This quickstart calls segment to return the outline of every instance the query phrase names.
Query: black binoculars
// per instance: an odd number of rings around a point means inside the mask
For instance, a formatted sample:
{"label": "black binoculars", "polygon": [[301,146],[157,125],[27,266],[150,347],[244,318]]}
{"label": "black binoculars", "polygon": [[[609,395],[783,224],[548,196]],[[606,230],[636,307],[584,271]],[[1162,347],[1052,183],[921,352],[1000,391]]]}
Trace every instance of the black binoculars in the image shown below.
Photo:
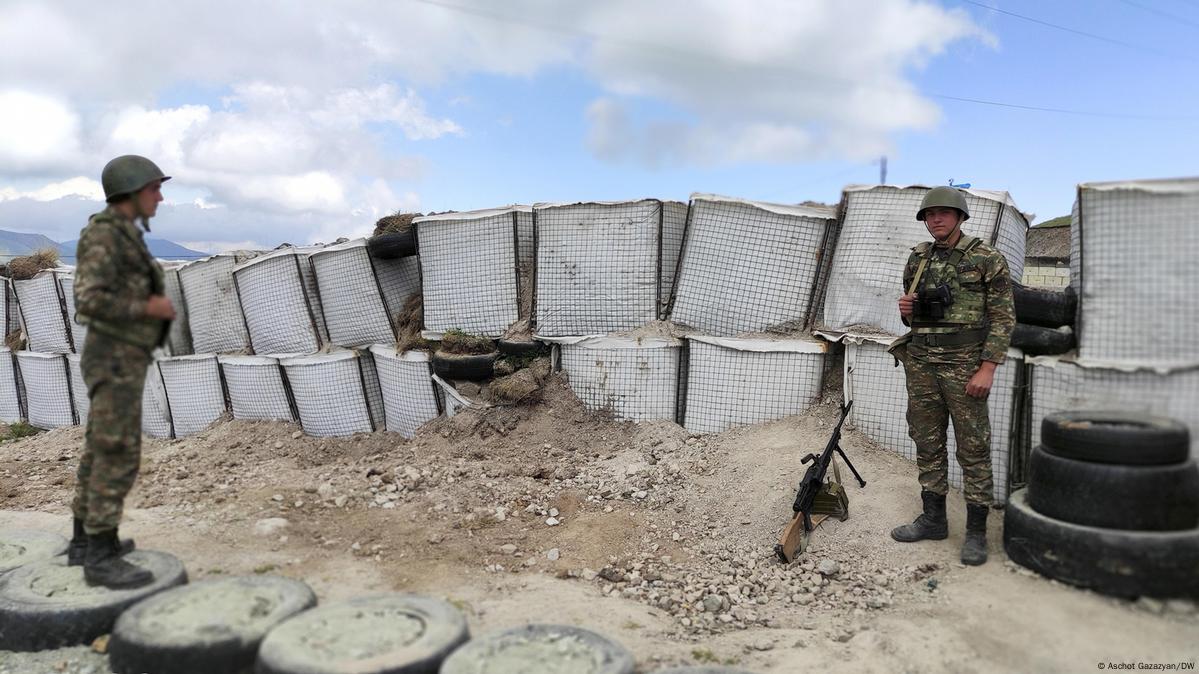
{"label": "black binoculars", "polygon": [[917,297],[913,302],[913,317],[928,321],[938,321],[944,318],[946,309],[953,304],[953,296],[950,287],[944,282],[932,288],[924,288],[917,291]]}

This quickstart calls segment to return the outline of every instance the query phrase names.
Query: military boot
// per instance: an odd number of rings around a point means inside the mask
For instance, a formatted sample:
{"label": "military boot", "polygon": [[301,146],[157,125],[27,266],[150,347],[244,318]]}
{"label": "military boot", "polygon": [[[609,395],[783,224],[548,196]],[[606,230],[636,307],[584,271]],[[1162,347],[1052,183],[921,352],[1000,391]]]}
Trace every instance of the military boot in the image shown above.
{"label": "military boot", "polygon": [[83,565],[85,581],[90,585],[99,585],[112,589],[124,589],[138,587],[153,582],[153,576],[151,572],[130,563],[121,558],[121,552],[116,530],[112,529],[93,535],[87,535],[88,545]]}
{"label": "military boot", "polygon": [[[68,566],[78,566],[84,564],[88,545],[88,539],[82,520],[75,518],[73,522],[73,536],[69,544],[68,553]],[[120,545],[119,556],[127,554],[135,549],[135,542],[131,539],[122,539],[118,538]]]}
{"label": "military boot", "polygon": [[914,542],[924,540],[942,540],[948,537],[948,528],[946,512],[946,496],[937,494],[927,490],[922,490],[923,513],[912,523],[894,528],[891,532],[891,537],[895,540],[901,542]]}
{"label": "military boot", "polygon": [[980,565],[986,562],[988,557],[986,543],[986,521],[989,511],[988,506],[981,504],[967,504],[967,521],[965,538],[961,552],[961,563],[968,565]]}

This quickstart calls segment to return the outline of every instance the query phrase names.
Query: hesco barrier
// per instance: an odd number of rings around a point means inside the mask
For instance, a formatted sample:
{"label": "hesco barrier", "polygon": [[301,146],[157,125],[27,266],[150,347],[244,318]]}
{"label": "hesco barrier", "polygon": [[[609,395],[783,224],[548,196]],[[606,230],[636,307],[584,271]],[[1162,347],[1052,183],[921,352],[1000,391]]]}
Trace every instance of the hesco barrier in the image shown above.
{"label": "hesco barrier", "polygon": [[454,328],[470,334],[499,337],[519,318],[520,283],[518,266],[520,242],[520,215],[532,215],[529,207],[512,207],[414,218],[420,254],[425,330],[443,333]]}
{"label": "hesco barrier", "polygon": [[23,388],[21,384],[20,375],[16,362],[16,357],[8,347],[0,346],[0,422],[13,423],[26,419]]}
{"label": "hesco barrier", "polygon": [[[902,272],[912,247],[930,238],[926,226],[915,218],[921,202],[930,187],[852,186],[845,190],[842,203],[844,209],[828,281],[820,323],[829,329],[853,332],[866,326],[899,336],[907,331],[899,318],[895,303],[902,292]],[[1028,218],[1018,210],[1008,193],[982,190],[964,190],[971,217],[963,226],[963,231],[993,245],[1005,256],[1013,279],[1022,279]]]}
{"label": "hesco barrier", "polygon": [[440,412],[433,381],[429,353],[421,351],[410,351],[401,354],[391,347],[377,345],[370,348],[381,386],[386,430],[396,432],[407,438],[413,437],[419,427],[438,416]]}
{"label": "hesco barrier", "polygon": [[253,351],[262,354],[304,354],[317,352],[329,340],[324,328],[324,315],[315,289],[315,277],[309,263],[309,255],[321,249],[317,247],[294,248],[288,247],[244,262],[234,269],[233,274]]}
{"label": "hesco barrier", "polygon": [[689,204],[676,201],[662,201],[663,211],[661,235],[660,294],[660,314],[666,316],[669,309],[670,300],[673,295],[675,279],[686,229],[689,208]]}
{"label": "hesco barrier", "polygon": [[18,303],[30,350],[43,353],[62,354],[73,352],[71,334],[67,324],[66,306],[58,280],[58,273],[54,271],[43,271],[31,279],[12,281]]}
{"label": "hesco barrier", "polygon": [[794,206],[756,202],[694,193],[675,284],[670,318],[708,335],[737,336],[785,323],[807,324],[827,240],[835,224],[835,212],[832,208]]}
{"label": "hesco barrier", "polygon": [[827,344],[820,341],[791,339],[787,340],[741,339],[688,336],[688,346],[684,426],[691,432],[717,433],[733,426],[753,424],[802,413],[820,396]]}
{"label": "hesco barrier", "polygon": [[148,368],[145,387],[143,391],[142,418],[142,430],[145,435],[155,438],[171,438],[173,434],[170,412],[167,400],[166,392],[161,373],[158,366],[159,361],[155,360]]}
{"label": "hesco barrier", "polygon": [[376,429],[366,389],[366,367],[359,353],[353,350],[326,354],[286,358],[280,360],[289,381],[303,430],[310,435],[320,437],[344,436],[356,433],[369,433]]}
{"label": "hesco barrier", "polygon": [[222,355],[218,359],[224,377],[232,414],[235,419],[248,420],[276,420],[298,422],[298,416],[295,412],[279,357],[271,356],[232,356]]}
{"label": "hesco barrier", "polygon": [[76,419],[78,424],[86,426],[90,403],[87,387],[82,375],[80,354],[67,354],[66,358],[69,370],[70,384]]}
{"label": "hesco barrier", "polygon": [[74,280],[73,272],[56,273],[62,295],[65,317],[71,336],[71,341],[75,353],[82,353],[87,331],[86,327],[76,321],[75,301],[73,288]]}
{"label": "hesco barrier", "polygon": [[[886,351],[886,345],[873,341],[848,338],[845,344],[844,373],[844,399],[854,401],[849,420],[855,428],[881,445],[912,461],[916,461],[916,448],[908,433],[906,415],[908,399],[903,365],[896,367],[894,357]],[[996,503],[1007,502],[1009,462],[1014,448],[1019,448],[1021,435],[1014,402],[1022,380],[1023,356],[1018,351],[1010,350],[1004,364],[997,368],[988,404],[991,427],[991,456],[993,475],[993,497]],[[956,442],[951,421],[947,430],[948,469],[950,486],[961,488],[962,472],[956,458]],[[913,482],[913,489],[918,491],[918,485]]]}
{"label": "hesco barrier", "polygon": [[178,271],[187,312],[193,351],[198,354],[244,352],[251,346],[245,320],[236,290],[233,275],[234,268],[250,255],[221,254],[188,264]]}
{"label": "hesco barrier", "polygon": [[563,336],[602,334],[637,328],[658,318],[661,298],[660,275],[662,231],[664,212],[662,201],[646,199],[641,201],[551,204],[541,203],[534,206],[537,239],[536,260],[535,324],[538,335]]}
{"label": "hesco barrier", "polygon": [[1071,259],[1073,283],[1079,294],[1077,333],[1080,359],[1097,362],[1107,361],[1158,367],[1187,367],[1199,364],[1199,273],[1193,257],[1199,248],[1199,178],[1190,179],[1080,184],[1071,230],[1072,242]]}
{"label": "hesco barrier", "polygon": [[20,329],[19,309],[16,297],[13,290],[12,281],[6,277],[0,277],[0,283],[3,287],[2,292],[3,296],[0,300],[0,309],[3,313],[0,316],[0,324],[4,329],[5,336],[14,331]]}
{"label": "hesco barrier", "polygon": [[377,260],[370,256],[364,238],[327,247],[312,254],[310,260],[316,279],[319,300],[322,307],[330,342],[334,345],[348,348],[363,347],[378,343],[389,343],[395,340],[394,318],[409,295],[419,289],[419,265],[414,257],[395,260]]}
{"label": "hesco barrier", "polygon": [[170,355],[189,355],[193,353],[190,326],[188,318],[188,308],[183,296],[180,278],[180,270],[188,263],[167,261],[162,263],[164,274],[164,282],[166,295],[171,301],[176,313],[176,317],[172,324],[168,335],[167,350]]}
{"label": "hesco barrier", "polygon": [[17,353],[17,360],[25,386],[28,421],[30,425],[43,429],[51,429],[74,425],[76,421],[72,398],[68,365],[64,355],[22,351]]}
{"label": "hesco barrier", "polygon": [[679,380],[681,372],[683,344],[681,340],[665,338],[582,337],[578,338],[543,338],[558,345],[560,369],[566,373],[571,389],[589,409],[610,411],[619,418],[637,421],[657,419],[677,421],[679,415],[678,404]]}
{"label": "hesco barrier", "polygon": [[227,409],[221,373],[216,354],[169,357],[159,360],[158,365],[164,385],[175,437],[180,438],[202,431],[222,416]]}

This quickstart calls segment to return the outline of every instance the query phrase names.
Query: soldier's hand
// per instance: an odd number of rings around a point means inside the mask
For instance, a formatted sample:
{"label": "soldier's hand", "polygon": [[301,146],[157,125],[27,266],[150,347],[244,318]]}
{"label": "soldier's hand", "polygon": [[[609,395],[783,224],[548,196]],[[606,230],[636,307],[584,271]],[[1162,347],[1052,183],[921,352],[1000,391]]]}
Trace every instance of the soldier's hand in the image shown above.
{"label": "soldier's hand", "polygon": [[989,361],[983,361],[979,368],[967,383],[966,390],[967,395],[976,398],[986,398],[992,388],[996,364]]}
{"label": "soldier's hand", "polygon": [[901,316],[905,319],[910,319],[912,314],[914,301],[917,297],[917,293],[909,293],[900,297],[898,301],[898,305]]}
{"label": "soldier's hand", "polygon": [[162,295],[154,295],[149,298],[146,306],[145,313],[147,317],[163,320],[174,320],[176,317],[176,313],[170,299]]}

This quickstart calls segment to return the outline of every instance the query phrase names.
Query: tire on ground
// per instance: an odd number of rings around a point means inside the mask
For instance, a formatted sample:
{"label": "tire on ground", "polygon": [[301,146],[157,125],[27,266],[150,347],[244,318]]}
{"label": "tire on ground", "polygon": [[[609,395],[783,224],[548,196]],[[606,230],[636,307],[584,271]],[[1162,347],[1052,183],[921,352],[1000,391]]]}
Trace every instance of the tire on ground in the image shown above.
{"label": "tire on ground", "polygon": [[1097,528],[1063,522],[1038,513],[1028,505],[1026,488],[1011,493],[1005,511],[1003,537],[1006,554],[1015,562],[1051,578],[1073,585],[1120,597],[1199,597],[1199,528],[1175,532],[1144,532]]}
{"label": "tire on ground", "polygon": [[1019,285],[1013,285],[1013,294],[1015,314],[1018,322],[1050,328],[1055,328],[1074,324],[1077,304],[1077,297],[1072,288],[1059,291],[1024,287]]}
{"label": "tire on ground", "polygon": [[1068,328],[1057,329],[1025,324],[1017,323],[1011,335],[1011,346],[1020,350],[1029,355],[1055,355],[1068,352],[1075,347],[1075,334]]}
{"label": "tire on ground", "polygon": [[31,563],[50,559],[66,553],[68,546],[68,541],[65,537],[51,532],[23,529],[0,530],[0,574]]}
{"label": "tire on ground", "polygon": [[386,233],[371,237],[367,242],[368,251],[370,255],[378,259],[393,259],[415,255],[417,251],[416,236],[411,228],[403,232]]}
{"label": "tire on ground", "polygon": [[307,585],[299,581],[276,576],[249,576],[207,580],[161,593],[132,607],[117,619],[109,644],[110,667],[118,674],[207,674],[215,672],[243,672],[253,667],[259,646],[269,631],[283,621],[315,605],[317,597]]}
{"label": "tire on ground", "polygon": [[1143,531],[1176,531],[1199,527],[1199,471],[1193,458],[1181,463],[1156,466],[1130,466],[1082,461],[1056,456],[1037,446],[1031,453],[1028,486],[1028,503],[1035,511],[1052,518],[1085,526]]}
{"label": "tire on ground", "polygon": [[1190,456],[1190,437],[1188,429],[1184,424],[1169,418],[1129,412],[1087,411],[1064,411],[1049,414],[1042,420],[1041,443],[1046,452],[1062,457],[1085,461],[1131,465],[1160,465],[1181,463]]}
{"label": "tire on ground", "polygon": [[386,594],[359,598],[321,607],[304,613],[281,624],[266,637],[259,651],[255,673],[260,674],[436,674],[445,657],[469,639],[467,622],[459,610],[445,601],[411,594]]}
{"label": "tire on ground", "polygon": [[442,351],[436,351],[431,358],[434,373],[444,379],[475,381],[490,379],[494,374],[494,366],[498,356],[497,352],[481,355],[450,354]]}
{"label": "tire on ground", "polygon": [[498,342],[498,350],[500,354],[511,356],[522,356],[530,354],[539,354],[548,352],[548,346],[540,342],[533,340],[516,340],[500,339]]}
{"label": "tire on ground", "polygon": [[132,605],[164,590],[186,583],[187,577],[182,563],[172,555],[158,551],[138,550],[125,555],[124,559],[153,573],[154,579],[151,584],[138,588],[119,590],[88,586],[84,580],[82,566],[67,566],[65,556],[24,566],[13,571],[0,578],[0,650],[35,651],[90,643],[97,637],[110,632],[119,615]]}
{"label": "tire on ground", "polygon": [[591,631],[571,626],[539,624],[534,624],[490,634],[470,641],[450,655],[443,664],[440,674],[472,674],[479,671],[526,671],[532,663],[540,664],[540,671],[586,671],[592,674],[632,674],[635,665],[631,653],[621,645]]}

